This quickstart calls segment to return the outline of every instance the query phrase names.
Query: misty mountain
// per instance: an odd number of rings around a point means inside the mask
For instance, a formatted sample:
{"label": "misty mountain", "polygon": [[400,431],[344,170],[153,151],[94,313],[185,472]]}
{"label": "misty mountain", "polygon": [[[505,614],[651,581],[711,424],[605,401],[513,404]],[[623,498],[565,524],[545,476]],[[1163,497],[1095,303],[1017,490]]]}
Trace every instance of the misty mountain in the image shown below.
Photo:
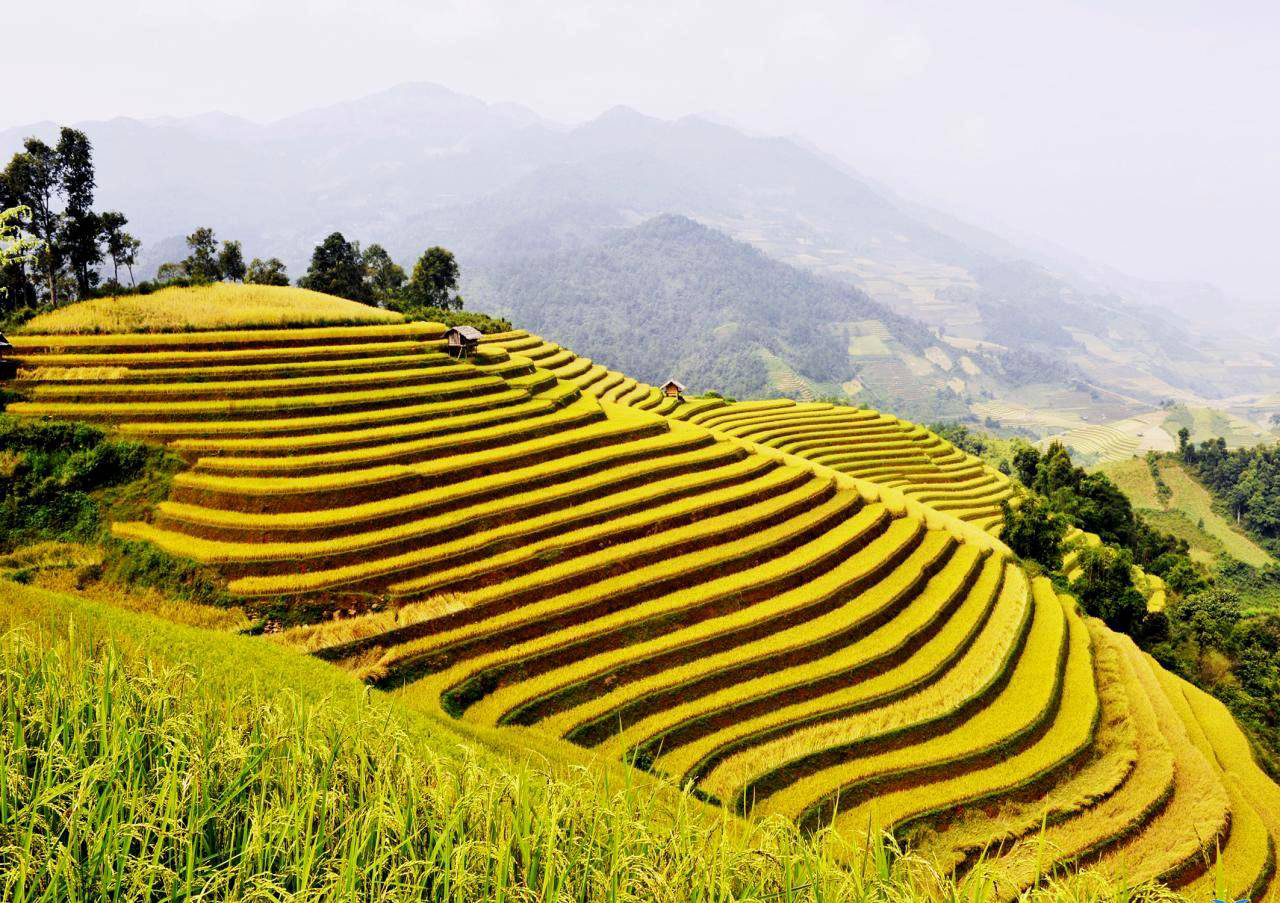
{"label": "misty mountain", "polygon": [[768,258],[754,248],[681,216],[665,215],[614,234],[591,248],[505,262],[483,269],[464,286],[469,303],[487,310],[496,310],[587,355],[653,384],[674,376],[696,390],[717,388],[739,396],[762,395],[772,387],[764,352],[815,383],[837,386],[853,377],[845,339],[834,326],[844,321],[883,317],[904,340],[921,349],[931,340],[924,326],[894,315],[856,289],[823,280]]}
{"label": "misty mountain", "polygon": [[[620,106],[576,128],[552,123],[517,105],[490,104],[429,84],[412,84],[262,125],[225,115],[81,123],[97,149],[100,207],[124,209],[152,267],[175,256],[176,240],[199,224],[243,241],[248,256],[279,256],[300,276],[314,244],[335,228],[364,243],[379,242],[406,265],[427,246],[441,243],[457,252],[464,270],[487,273],[485,303],[502,310],[532,310],[528,301],[499,293],[538,288],[506,274],[528,269],[517,262],[546,258],[542,264],[566,272],[564,255],[606,248],[619,232],[666,213],[688,217],[751,245],[773,259],[853,288],[899,315],[928,324],[949,348],[1037,354],[1083,374],[1089,382],[1145,405],[1167,397],[1216,397],[1277,387],[1280,370],[1271,349],[1211,338],[1158,304],[1160,287],[1130,284],[1019,249],[1019,244],[901,199],[839,161],[791,139],[758,137],[698,116],[666,122]],[[0,153],[13,152],[27,134],[53,135],[53,123],[0,132]],[[537,320],[552,337],[565,334],[554,322]],[[901,380],[921,382],[918,361]]]}
{"label": "misty mountain", "polygon": [[697,391],[717,389],[738,397],[853,395],[919,419],[966,415],[966,399],[989,397],[1046,378],[1069,384],[1081,376],[1069,368],[1030,353],[972,349],[966,352],[947,345],[926,325],[896,313],[858,289],[770,258],[758,249],[683,216],[667,214],[612,233],[590,247],[494,262],[472,270],[463,287],[468,305],[500,313],[583,354],[654,384],[673,376]]}

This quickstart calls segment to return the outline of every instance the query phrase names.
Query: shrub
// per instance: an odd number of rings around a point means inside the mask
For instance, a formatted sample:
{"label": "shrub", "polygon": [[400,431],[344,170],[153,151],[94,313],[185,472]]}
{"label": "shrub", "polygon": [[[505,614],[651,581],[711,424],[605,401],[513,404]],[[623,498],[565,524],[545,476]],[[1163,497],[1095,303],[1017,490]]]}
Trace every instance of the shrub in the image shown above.
{"label": "shrub", "polygon": [[511,331],[513,327],[511,321],[478,312],[447,309],[419,304],[408,300],[401,299],[388,302],[388,309],[401,313],[409,320],[444,323],[450,326],[471,326],[483,333],[490,334]]}
{"label": "shrub", "polygon": [[100,535],[103,524],[100,491],[140,480],[150,471],[160,470],[164,452],[138,442],[109,440],[101,429],[78,423],[24,421],[0,414],[0,461],[4,461],[4,480],[0,485],[0,550],[9,551],[23,544],[45,540],[93,541]]}
{"label": "shrub", "polygon": [[1012,551],[1020,557],[1036,561],[1049,570],[1055,570],[1060,566],[1062,558],[1062,544],[1067,528],[1066,522],[1039,496],[1027,496],[1020,507],[1014,511],[1006,500],[1001,502],[1001,513],[1005,526],[1002,538]]}
{"label": "shrub", "polygon": [[152,587],[173,598],[203,604],[230,605],[236,601],[225,591],[224,584],[215,571],[188,559],[173,556],[150,543],[130,541],[107,537],[103,542],[105,556],[99,573],[125,585]]}

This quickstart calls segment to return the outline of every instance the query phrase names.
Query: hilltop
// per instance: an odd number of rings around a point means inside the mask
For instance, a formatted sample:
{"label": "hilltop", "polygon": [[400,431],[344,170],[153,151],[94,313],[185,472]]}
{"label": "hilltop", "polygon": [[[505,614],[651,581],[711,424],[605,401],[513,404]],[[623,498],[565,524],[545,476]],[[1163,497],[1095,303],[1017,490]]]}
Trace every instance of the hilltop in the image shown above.
{"label": "hilltop", "polygon": [[[236,683],[224,662],[207,692],[238,686],[256,666],[298,676],[300,693],[331,687],[348,709],[357,693],[343,671],[386,691],[372,717],[393,718],[411,736],[382,752],[409,770],[386,776],[380,840],[416,834],[404,827],[410,786],[479,833],[484,874],[531,885],[578,873],[562,860],[534,856],[565,824],[580,861],[600,863],[596,837],[640,861],[609,874],[649,874],[654,824],[636,819],[635,798],[588,815],[591,790],[517,793],[497,805],[487,789],[470,809],[410,769],[436,743],[450,751],[455,737],[501,752],[480,787],[509,787],[499,775],[537,761],[613,776],[644,788],[654,819],[673,811],[678,880],[657,887],[637,877],[625,892],[646,899],[682,899],[706,886],[706,802],[725,836],[709,846],[743,869],[725,880],[757,899],[854,894],[838,865],[887,860],[881,829],[966,882],[966,894],[1007,898],[1064,872],[1094,869],[1104,882],[1163,880],[1194,897],[1227,893],[1263,899],[1273,886],[1280,792],[1221,703],[1165,670],[1130,639],[1088,616],[1068,591],[1016,557],[1001,540],[1010,479],[922,427],[875,410],[787,400],[678,397],[522,330],[483,336],[474,356],[451,357],[436,322],[150,334],[15,336],[14,474],[44,467],[88,493],[84,536],[167,570],[217,579],[210,599],[240,608],[261,637],[227,637],[235,662],[257,660]],[[94,489],[114,455],[147,484],[114,487],[110,538],[92,532]],[[171,632],[178,660],[202,662],[210,633]],[[28,612],[81,605],[6,586]],[[224,705],[215,711],[229,731],[246,731],[246,715]],[[122,616],[119,642],[157,628]],[[63,444],[56,456],[35,446],[49,430]],[[316,762],[329,759],[297,753],[310,788]],[[108,576],[91,568],[75,575],[89,588]],[[58,427],[58,421],[99,423],[108,432]],[[234,825],[252,820],[238,790]],[[423,723],[445,725],[435,741],[418,733]],[[298,737],[298,719],[267,722]],[[268,773],[274,799],[287,767]]]}
{"label": "hilltop", "polygon": [[100,298],[41,313],[20,326],[15,332],[42,335],[74,335],[136,333],[155,334],[226,329],[335,326],[402,323],[402,314],[300,288],[221,283],[189,288],[170,287],[151,294]]}

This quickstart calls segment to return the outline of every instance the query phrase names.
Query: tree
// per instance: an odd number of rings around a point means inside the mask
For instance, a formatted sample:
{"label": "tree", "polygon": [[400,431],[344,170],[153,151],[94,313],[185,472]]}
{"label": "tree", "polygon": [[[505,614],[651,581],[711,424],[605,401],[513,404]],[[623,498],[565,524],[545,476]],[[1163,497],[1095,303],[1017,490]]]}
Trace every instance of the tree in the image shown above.
{"label": "tree", "polygon": [[111,259],[113,268],[113,283],[119,284],[118,271],[121,266],[125,266],[129,272],[131,284],[134,284],[132,266],[136,261],[137,252],[142,243],[123,229],[128,221],[123,213],[116,211],[106,211],[98,217],[101,230],[101,239],[105,244],[107,256]]}
{"label": "tree", "polygon": [[1028,488],[1032,487],[1035,483],[1040,461],[1040,455],[1036,448],[1028,444],[1022,443],[1016,449],[1013,456],[1013,467],[1021,483]]}
{"label": "tree", "polygon": [[1128,550],[1105,545],[1083,548],[1076,560],[1082,574],[1072,583],[1072,589],[1088,614],[1103,619],[1111,628],[1133,635],[1138,635],[1146,616],[1146,601],[1132,584],[1133,560]]}
{"label": "tree", "polygon": [[462,300],[456,293],[459,276],[459,268],[453,254],[446,249],[437,246],[428,249],[417,262],[404,294],[406,299],[415,304],[447,310],[462,310]]}
{"label": "tree", "polygon": [[223,241],[222,247],[217,259],[217,266],[222,278],[234,281],[245,281],[246,269],[240,241]]}
{"label": "tree", "polygon": [[218,266],[216,241],[213,229],[207,227],[199,227],[185,239],[191,253],[182,263],[186,274],[193,282],[204,283],[218,280],[222,276]]}
{"label": "tree", "polygon": [[[41,241],[25,231],[31,215],[29,208],[16,206],[0,210],[0,277],[6,277],[10,271],[25,271],[25,265],[34,260],[41,246]],[[0,299],[7,300],[11,292],[8,278],[4,278],[0,283]],[[26,299],[13,299],[18,303]],[[25,283],[25,277],[20,282]]]}
{"label": "tree", "polygon": [[1062,544],[1067,528],[1066,522],[1051,510],[1045,501],[1035,496],[1026,496],[1018,509],[1012,509],[1007,502],[1002,502],[1002,515],[1005,526],[1001,536],[1013,552],[1020,557],[1034,560],[1049,570],[1055,570],[1062,564]]}
{"label": "tree", "polygon": [[1193,445],[1190,440],[1190,432],[1188,428],[1184,426],[1179,429],[1177,434],[1178,440],[1178,450],[1183,460],[1189,462],[1193,460],[1195,455],[1195,450]]}
{"label": "tree", "polygon": [[131,286],[136,285],[132,268],[137,261],[137,255],[142,245],[142,241],[128,233],[122,234],[121,246],[120,263],[125,266],[129,274]]}
{"label": "tree", "polygon": [[383,304],[390,300],[399,297],[407,278],[405,271],[393,261],[387,251],[380,244],[373,244],[364,250],[362,257],[366,279],[369,284],[374,300]]}
{"label": "tree", "polygon": [[1084,475],[1084,471],[1075,467],[1070,458],[1069,451],[1059,441],[1054,441],[1040,458],[1033,487],[1037,492],[1049,496],[1062,489],[1074,490],[1078,488],[1080,481]]}
{"label": "tree", "polygon": [[1185,633],[1200,647],[1214,647],[1225,650],[1230,647],[1230,639],[1242,619],[1242,608],[1239,596],[1230,590],[1220,589],[1211,589],[1182,599],[1174,605],[1172,613]]}
{"label": "tree", "polygon": [[279,286],[289,286],[289,280],[284,263],[277,258],[273,257],[265,261],[255,257],[248,266],[244,281],[248,284],[253,284]]}
{"label": "tree", "polygon": [[161,284],[168,284],[186,278],[186,269],[183,263],[166,262],[161,264],[158,268],[155,281]]}
{"label": "tree", "polygon": [[60,223],[59,240],[76,282],[79,298],[88,297],[98,282],[97,266],[103,261],[100,240],[102,229],[98,217],[92,210],[96,182],[92,154],[92,147],[86,135],[79,130],[63,127],[57,147],[59,183],[65,204]]}
{"label": "tree", "polygon": [[1100,473],[1086,474],[1079,468],[1072,478],[1073,485],[1057,489],[1052,497],[1055,507],[1085,531],[1098,534],[1103,541],[1133,548],[1138,545],[1137,519],[1127,496],[1105,475]]}
{"label": "tree", "polygon": [[[120,230],[125,220],[116,212],[108,224],[93,209],[96,184],[92,145],[84,132],[63,126],[55,147],[35,138],[28,138],[0,175],[0,209],[20,205],[32,211],[24,230],[40,242],[36,266],[42,274],[44,294],[52,305],[73,292],[81,299],[90,296],[100,279],[98,269],[103,260],[103,242],[114,236],[115,248],[108,248],[117,277],[120,264],[130,268],[140,243]],[[24,273],[10,268],[2,275],[4,283],[16,285],[34,302],[39,295],[33,282],[28,290]]]}
{"label": "tree", "polygon": [[37,264],[42,271],[49,300],[56,305],[58,298],[58,275],[63,263],[59,240],[61,216],[57,209],[57,198],[61,184],[61,161],[55,150],[39,139],[29,137],[24,143],[24,151],[15,154],[6,168],[3,176],[9,201],[14,205],[27,208],[31,214],[26,228],[41,242]]}
{"label": "tree", "polygon": [[365,277],[365,269],[358,243],[348,242],[340,232],[334,232],[315,248],[307,274],[298,282],[301,287],[365,303],[373,303],[373,292]]}

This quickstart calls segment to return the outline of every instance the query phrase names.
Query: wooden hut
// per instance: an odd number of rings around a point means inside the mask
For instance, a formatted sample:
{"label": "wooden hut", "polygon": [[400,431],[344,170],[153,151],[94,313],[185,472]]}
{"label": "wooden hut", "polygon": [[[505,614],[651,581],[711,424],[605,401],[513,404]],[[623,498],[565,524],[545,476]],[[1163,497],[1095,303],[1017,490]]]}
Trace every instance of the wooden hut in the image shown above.
{"label": "wooden hut", "polygon": [[482,333],[473,327],[466,325],[450,327],[445,335],[447,346],[450,353],[459,358],[467,357],[475,353],[479,342],[482,337]]}
{"label": "wooden hut", "polygon": [[671,397],[682,398],[684,392],[686,387],[681,383],[673,379],[670,379],[659,388],[665,397]]}
{"label": "wooden hut", "polygon": [[12,345],[1,332],[0,335],[0,379],[8,379],[12,377],[16,371],[16,366],[14,361],[7,358],[14,350]]}

